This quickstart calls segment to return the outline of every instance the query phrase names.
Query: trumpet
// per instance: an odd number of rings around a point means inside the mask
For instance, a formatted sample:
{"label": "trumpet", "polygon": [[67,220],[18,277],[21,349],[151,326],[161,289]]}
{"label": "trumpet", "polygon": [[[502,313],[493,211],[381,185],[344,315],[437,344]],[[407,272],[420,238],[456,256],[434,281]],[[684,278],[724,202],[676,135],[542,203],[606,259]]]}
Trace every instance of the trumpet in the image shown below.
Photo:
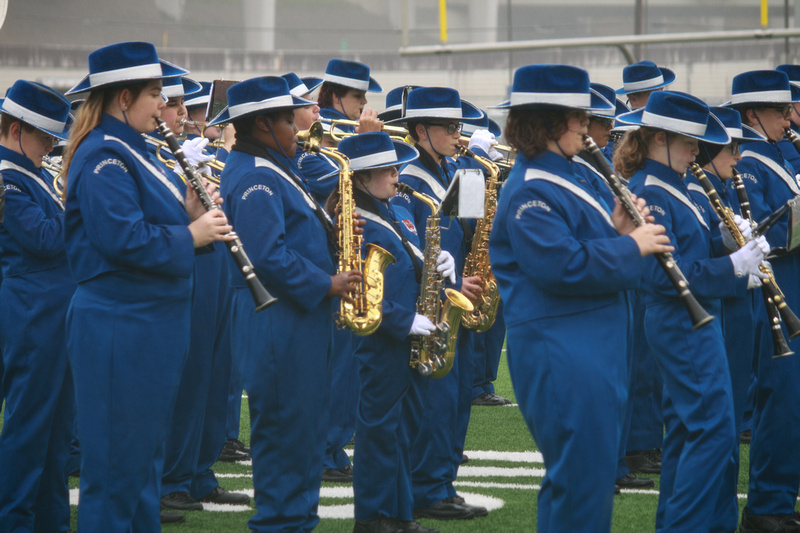
{"label": "trumpet", "polygon": [[42,167],[53,175],[52,185],[57,195],[63,199],[65,192],[63,188],[62,171],[63,171],[62,167],[61,156],[56,157],[44,156],[42,160]]}
{"label": "trumpet", "polygon": [[[205,132],[208,127],[209,122],[195,121],[183,118],[185,119],[181,119],[180,124],[184,126],[195,126],[199,128],[201,137],[205,137]],[[220,137],[209,142],[207,146],[219,149],[224,147],[225,143],[224,136],[224,127],[210,126],[220,130]]]}
{"label": "trumpet", "polygon": [[[338,119],[329,119],[321,117],[317,121],[330,126],[330,130],[325,132],[334,142],[339,142],[346,137],[354,135],[354,133],[342,132],[335,132],[335,126],[358,126],[360,122],[356,120]],[[404,140],[408,134],[407,129],[401,126],[394,126],[384,124],[381,131],[388,133],[394,140]]]}

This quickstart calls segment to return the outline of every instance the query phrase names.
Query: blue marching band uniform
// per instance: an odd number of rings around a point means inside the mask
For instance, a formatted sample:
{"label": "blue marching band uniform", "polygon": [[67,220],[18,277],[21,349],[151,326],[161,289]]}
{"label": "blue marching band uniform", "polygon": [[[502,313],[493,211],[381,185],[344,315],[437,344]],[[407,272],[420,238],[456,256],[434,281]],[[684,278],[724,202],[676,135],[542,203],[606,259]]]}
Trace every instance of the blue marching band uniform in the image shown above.
{"label": "blue marching band uniform", "polygon": [[[151,119],[135,109],[143,100],[159,110],[167,99],[204,106],[211,86],[188,79],[185,70],[159,59],[150,43],[127,42],[100,48],[89,57],[89,74],[67,93],[89,95],[89,110],[73,119],[67,98],[45,85],[19,80],[1,100],[0,168],[4,215],[0,222],[0,400],[6,405],[0,443],[0,531],[70,531],[68,480],[70,443],[76,424],[81,456],[78,524],[82,531],[153,531],[184,516],[160,510],[200,510],[204,502],[247,505],[250,497],[221,489],[212,468],[227,440],[237,439],[241,389],[248,392],[251,453],[256,513],[247,524],[252,531],[311,531],[318,523],[321,480],[353,482],[356,532],[432,532],[414,519],[469,519],[488,515],[486,508],[467,503],[454,489],[472,405],[504,405],[492,386],[505,340],[513,388],[526,424],[543,455],[546,471],[538,498],[537,531],[610,531],[615,488],[632,488],[630,455],[663,447],[656,531],[734,531],[739,527],[736,494],[739,465],[738,435],[753,410],[749,487],[740,532],[800,531],[794,511],[800,478],[800,401],[797,357],[775,358],[758,267],[766,255],[791,309],[800,310],[799,255],[788,249],[788,216],[774,224],[763,237],[737,250],[695,177],[674,165],[676,140],[698,140],[706,175],[727,207],[741,214],[735,187],[713,165],[713,154],[728,146],[736,157],[755,221],[763,220],[799,194],[797,148],[782,137],[791,107],[800,102],[800,66],[790,65],[736,76],[730,103],[712,109],[692,96],[667,90],[675,74],[646,60],[625,69],[622,90],[590,83],[586,71],[565,65],[530,65],[516,70],[509,100],[494,107],[510,112],[509,124],[540,124],[550,144],[533,152],[512,131],[519,153],[501,191],[488,250],[503,302],[493,329],[480,334],[461,328],[454,368],[435,381],[409,368],[412,336],[431,333],[417,308],[429,207],[409,194],[375,196],[370,184],[389,175],[441,203],[457,169],[484,167],[434,143],[430,128],[471,126],[470,150],[489,159],[500,128],[450,88],[408,86],[388,92],[383,120],[410,128],[406,143],[344,125],[338,151],[351,159],[355,211],[364,242],[380,245],[396,258],[385,270],[382,324],[368,337],[335,328],[333,316],[355,273],[336,273],[336,226],[328,210],[338,194],[339,167],[330,156],[296,146],[283,121],[295,110],[317,105],[310,95],[320,87],[330,101],[318,114],[328,120],[352,120],[352,95],[382,90],[363,63],[332,59],[322,78],[258,77],[231,86],[226,107],[208,126],[233,122],[238,135],[232,152],[218,154],[224,215],[246,246],[259,280],[279,301],[258,314],[246,284],[220,243],[226,232],[208,221],[200,233],[195,199]],[[588,116],[613,121],[630,133],[605,148],[633,193],[645,200],[655,226],[627,226],[601,171],[573,140],[582,134],[548,123]],[[475,222],[441,214],[441,267],[454,274],[447,285],[459,291]],[[652,253],[668,244],[696,299],[716,320],[696,330]],[[66,140],[74,120],[77,144],[67,147],[64,197],[41,165],[56,139]],[[192,132],[185,153],[196,168],[212,157]],[[655,147],[665,143],[632,166],[628,136]],[[344,449],[355,433],[355,469]],[[147,92],[155,82],[164,101]],[[630,112],[622,98],[642,105]]]}

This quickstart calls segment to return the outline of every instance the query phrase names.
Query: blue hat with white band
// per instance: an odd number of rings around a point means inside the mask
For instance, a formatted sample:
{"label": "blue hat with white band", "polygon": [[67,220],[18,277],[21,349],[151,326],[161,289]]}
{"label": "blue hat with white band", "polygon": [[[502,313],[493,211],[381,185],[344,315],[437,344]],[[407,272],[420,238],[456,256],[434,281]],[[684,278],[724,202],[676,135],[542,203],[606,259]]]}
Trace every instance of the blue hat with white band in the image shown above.
{"label": "blue hat with white band", "polygon": [[679,134],[714,144],[727,144],[731,142],[731,138],[722,123],[709,111],[709,107],[700,99],[685,93],[670,91],[658,91],[651,95],[645,107],[619,116],[617,120],[623,123],[648,127]]}
{"label": "blue hat with white band", "polygon": [[185,98],[184,102],[184,106],[188,109],[199,107],[207,107],[210,99],[212,84],[209,82],[200,82],[201,89],[199,91],[191,93],[190,97]]}
{"label": "blue hat with white band", "polygon": [[331,59],[328,64],[322,81],[335,84],[358,90],[372,92],[382,92],[382,88],[378,82],[370,77],[370,69],[367,65],[358,62],[339,59]]}
{"label": "blue hat with white band", "polygon": [[729,107],[717,106],[715,107],[710,107],[710,111],[723,125],[731,138],[732,141],[739,142],[762,141],[768,140],[763,136],[751,128],[742,125],[741,114],[736,110]]}
{"label": "blue hat with white band", "polygon": [[215,125],[254,115],[275,111],[290,110],[315,104],[316,102],[293,96],[285,79],[279,76],[264,76],[241,81],[231,86],[227,91],[227,105],[208,125]]}
{"label": "blue hat with white band", "polygon": [[580,109],[589,112],[594,112],[605,109],[613,109],[613,105],[597,94],[590,91],[590,83],[588,73],[583,69],[568,65],[546,64],[534,64],[518,68],[515,72],[509,100],[498,105],[488,107],[502,109],[525,108],[561,108]]}
{"label": "blue hat with white band", "polygon": [[43,132],[63,140],[68,137],[68,129],[72,122],[72,117],[70,113],[70,102],[62,94],[47,86],[39,83],[25,80],[17,80],[7,92],[0,106],[0,112],[10,115]]}
{"label": "blue hat with white band", "polygon": [[499,124],[494,120],[488,117],[488,115],[484,113],[484,118],[477,123],[466,123],[463,125],[461,133],[467,136],[471,136],[476,131],[480,129],[487,129],[496,137],[500,137],[502,134],[502,130]]}
{"label": "blue hat with white band", "polygon": [[199,82],[184,76],[182,77],[178,77],[168,78],[163,81],[161,93],[168,98],[176,98],[183,97],[197,93],[202,90],[202,86]]}
{"label": "blue hat with white band", "polygon": [[483,120],[484,114],[479,108],[461,99],[457,90],[444,87],[419,87],[409,92],[405,106],[405,114],[399,118],[386,122],[388,123],[429,122],[433,121],[450,120],[475,123]]}
{"label": "blue hat with white band", "polygon": [[623,87],[617,90],[617,94],[629,94],[641,92],[651,91],[665,87],[671,84],[675,81],[676,76],[674,72],[667,68],[660,68],[653,61],[645,60],[624,67],[623,72]]}
{"label": "blue hat with white band", "polygon": [[65,94],[72,94],[141,81],[187,75],[188,71],[158,58],[155,47],[150,43],[133,41],[109,45],[94,51],[88,56],[89,66],[89,74]]}
{"label": "blue hat with white band", "polygon": [[734,77],[732,83],[732,93],[731,100],[725,103],[725,107],[753,107],[789,104],[800,101],[800,88],[792,86],[786,73],[778,70],[756,70],[739,74]]}
{"label": "blue hat with white band", "polygon": [[[394,140],[385,132],[379,131],[350,136],[341,140],[337,146],[337,151],[349,159],[349,166],[352,171],[357,171],[399,166],[414,160],[419,156],[419,152],[411,145],[402,141]],[[339,171],[332,171],[328,176],[338,175]]]}
{"label": "blue hat with white band", "polygon": [[593,95],[602,98],[608,107],[600,109],[594,109],[588,112],[590,115],[604,118],[612,119],[615,117],[617,108],[617,96],[613,88],[602,84],[592,82],[590,85],[590,90]]}
{"label": "blue hat with white band", "polygon": [[783,72],[786,74],[791,85],[800,86],[800,65],[784,64],[778,66],[775,70]]}
{"label": "blue hat with white band", "polygon": [[387,92],[386,96],[385,109],[377,115],[380,120],[387,121],[396,119],[402,117],[402,101],[404,92],[408,91],[408,92],[419,87],[415,85],[406,85],[397,87]]}
{"label": "blue hat with white band", "polygon": [[309,76],[301,78],[294,73],[292,72],[281,75],[287,81],[292,95],[300,98],[304,98],[320,86],[323,82],[323,78]]}

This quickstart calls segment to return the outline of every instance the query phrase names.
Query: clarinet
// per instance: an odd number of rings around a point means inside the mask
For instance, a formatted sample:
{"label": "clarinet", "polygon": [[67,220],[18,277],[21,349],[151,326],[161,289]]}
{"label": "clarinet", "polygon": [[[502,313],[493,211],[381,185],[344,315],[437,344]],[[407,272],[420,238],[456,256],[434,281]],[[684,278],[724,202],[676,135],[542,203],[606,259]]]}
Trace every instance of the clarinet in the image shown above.
{"label": "clarinet", "polygon": [[[234,235],[235,239],[225,242],[227,247],[246,282],[255,303],[255,312],[259,312],[277,301],[260,282],[255,272],[254,266],[245,252],[243,245],[238,236],[232,231],[226,235]],[[191,187],[197,194],[206,210],[221,209],[219,205],[215,203],[204,187],[202,181],[186,158],[179,143],[167,125],[161,119],[156,119],[159,132],[163,135],[170,149],[183,170]]]}
{"label": "clarinet", "polygon": [[[781,303],[788,311],[788,308],[783,300],[777,287],[769,283],[769,280],[763,280],[761,286],[771,330],[775,352],[774,358],[789,356],[793,354],[786,341],[781,328],[781,316],[777,308]],[[745,245],[747,241],[734,221],[734,214],[731,208],[724,205],[720,196],[700,166],[696,163],[692,163],[689,168],[701,184],[713,208],[740,248]],[[763,262],[759,268],[763,273],[769,274],[770,280],[774,279],[771,271]]]}
{"label": "clarinet", "polygon": [[[688,312],[693,326],[693,330],[696,330],[712,321],[714,317],[705,311],[690,291],[688,282],[684,275],[679,268],[671,253],[665,252],[653,254],[677,292]],[[614,194],[633,222],[638,227],[648,224],[641,214],[631,198],[628,189],[614,172],[610,164],[591,137],[584,135],[583,139],[585,147],[592,156],[605,179],[606,183]]]}
{"label": "clarinet", "polygon": [[[792,339],[800,334],[800,320],[785,302],[785,298],[776,281],[773,273],[770,268],[769,272],[770,278],[764,282],[765,294],[767,289],[783,322],[786,326],[789,333],[789,338]],[[752,218],[749,201],[744,183],[737,171],[734,168],[732,178],[740,205],[742,217],[750,223],[753,228],[753,232],[756,233],[756,225]]]}

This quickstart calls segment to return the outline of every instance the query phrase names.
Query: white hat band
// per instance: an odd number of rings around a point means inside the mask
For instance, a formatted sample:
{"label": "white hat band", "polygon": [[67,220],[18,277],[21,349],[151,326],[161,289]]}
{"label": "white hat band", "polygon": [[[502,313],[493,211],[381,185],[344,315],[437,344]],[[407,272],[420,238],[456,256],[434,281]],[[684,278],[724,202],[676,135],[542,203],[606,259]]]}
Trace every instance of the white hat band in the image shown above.
{"label": "white hat band", "polygon": [[292,106],[294,101],[291,95],[281,95],[275,97],[269,98],[256,102],[249,102],[228,107],[229,115],[231,119],[257,111],[265,109],[285,107]]}
{"label": "white hat band", "polygon": [[424,108],[406,109],[406,113],[405,118],[414,118],[418,117],[431,118],[431,117],[438,118],[445,118],[462,119],[462,111],[460,107],[458,108],[447,107],[445,108]]}
{"label": "white hat band", "polygon": [[642,125],[657,128],[661,128],[676,131],[680,133],[686,133],[690,135],[701,136],[705,135],[706,129],[706,124],[701,124],[694,122],[684,120],[655,114],[644,111],[642,117]]}
{"label": "white hat band", "polygon": [[758,91],[733,94],[731,98],[731,104],[750,103],[757,103],[761,102],[766,103],[791,103],[791,90],[776,90],[774,91]]}
{"label": "white hat band", "polygon": [[302,97],[310,92],[310,91],[305,84],[301,82],[300,84],[290,89],[290,94],[298,98]]}
{"label": "white hat band", "polygon": [[6,96],[2,106],[2,111],[11,115],[37,128],[60,133],[65,129],[65,123],[42,115],[35,112],[18,104]]}
{"label": "white hat band", "polygon": [[742,138],[743,136],[743,130],[740,128],[729,128],[727,127],[725,128],[728,134],[731,138]]}
{"label": "white hat band", "polygon": [[324,81],[333,83],[353,88],[359,90],[367,91],[369,87],[369,80],[361,80],[339,76],[326,73],[323,79]]}
{"label": "white hat band", "polygon": [[388,112],[392,111],[401,110],[402,108],[402,104],[397,104],[385,108],[383,112]]}
{"label": "white hat band", "polygon": [[119,81],[139,79],[158,78],[162,77],[162,69],[160,63],[155,63],[112,70],[89,75],[89,80],[92,87]]}
{"label": "white hat band", "polygon": [[[169,98],[173,98],[183,96],[186,94],[182,83],[177,85],[171,85],[162,87],[162,93]],[[183,103],[186,104],[186,102]]]}
{"label": "white hat band", "polygon": [[184,101],[184,106],[194,106],[208,103],[211,96],[205,95],[203,96],[199,96],[195,98],[188,99]]}
{"label": "white hat band", "polygon": [[572,107],[589,107],[591,100],[591,95],[588,93],[551,93],[529,92],[512,92],[510,96],[510,104],[514,106],[530,104],[550,104],[567,106]]}
{"label": "white hat band", "polygon": [[643,91],[655,87],[664,83],[663,75],[660,74],[659,76],[645,80],[640,80],[640,81],[624,83],[624,88],[626,92],[630,92]]}
{"label": "white hat band", "polygon": [[363,168],[368,167],[376,167],[382,165],[388,166],[397,163],[397,158],[396,151],[393,149],[388,151],[380,152],[350,159],[351,167]]}

